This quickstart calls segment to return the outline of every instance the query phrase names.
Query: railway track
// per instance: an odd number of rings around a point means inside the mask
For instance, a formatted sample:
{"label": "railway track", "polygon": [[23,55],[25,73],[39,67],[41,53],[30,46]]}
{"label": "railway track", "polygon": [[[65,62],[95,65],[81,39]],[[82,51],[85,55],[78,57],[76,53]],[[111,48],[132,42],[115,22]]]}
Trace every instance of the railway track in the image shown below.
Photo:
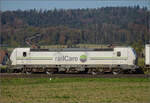
{"label": "railway track", "polygon": [[109,74],[98,75],[84,74],[54,74],[50,75],[44,74],[33,74],[27,75],[29,74],[15,73],[0,73],[0,78],[149,78],[150,76],[149,74],[121,74],[117,75]]}

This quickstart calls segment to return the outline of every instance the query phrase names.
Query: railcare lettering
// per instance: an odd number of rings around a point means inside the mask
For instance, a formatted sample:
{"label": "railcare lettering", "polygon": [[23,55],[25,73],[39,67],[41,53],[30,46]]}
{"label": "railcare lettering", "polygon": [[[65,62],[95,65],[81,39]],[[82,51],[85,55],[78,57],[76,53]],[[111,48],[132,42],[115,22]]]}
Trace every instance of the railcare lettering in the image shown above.
{"label": "railcare lettering", "polygon": [[55,57],[55,61],[78,61],[78,57],[73,57],[65,56],[61,56],[59,57]]}

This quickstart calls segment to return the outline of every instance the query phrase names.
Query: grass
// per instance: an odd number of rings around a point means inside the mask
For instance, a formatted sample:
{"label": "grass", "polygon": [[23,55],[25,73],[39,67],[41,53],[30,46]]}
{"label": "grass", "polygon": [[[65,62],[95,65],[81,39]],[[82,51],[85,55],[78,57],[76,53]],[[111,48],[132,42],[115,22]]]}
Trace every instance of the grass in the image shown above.
{"label": "grass", "polygon": [[1,79],[1,83],[0,87],[1,89],[1,93],[0,102],[3,103],[44,103],[84,103],[96,103],[103,102],[118,103],[122,102],[127,103],[147,103],[150,101],[149,96],[149,79],[145,78],[52,78],[52,81],[48,78],[26,78],[12,79],[8,78],[10,79]]}

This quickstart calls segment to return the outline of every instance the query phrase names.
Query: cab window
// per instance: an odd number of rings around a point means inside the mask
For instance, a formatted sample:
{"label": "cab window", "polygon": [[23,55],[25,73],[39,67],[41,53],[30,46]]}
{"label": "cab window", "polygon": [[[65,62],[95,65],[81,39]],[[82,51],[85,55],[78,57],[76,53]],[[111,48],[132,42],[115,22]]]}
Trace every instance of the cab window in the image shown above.
{"label": "cab window", "polygon": [[23,52],[23,57],[26,57],[27,55],[27,53],[25,52]]}
{"label": "cab window", "polygon": [[121,56],[121,52],[119,50],[117,53],[118,58],[119,57]]}

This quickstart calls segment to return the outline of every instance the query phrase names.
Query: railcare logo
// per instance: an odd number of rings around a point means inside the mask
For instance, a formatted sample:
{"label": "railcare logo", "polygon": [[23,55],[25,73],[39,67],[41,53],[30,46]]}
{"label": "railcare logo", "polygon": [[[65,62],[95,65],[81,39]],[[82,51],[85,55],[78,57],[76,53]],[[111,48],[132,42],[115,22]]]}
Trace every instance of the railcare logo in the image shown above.
{"label": "railcare logo", "polygon": [[78,57],[74,57],[66,56],[57,56],[59,57],[55,57],[55,61],[69,61],[69,62],[73,61],[77,62],[78,61]]}
{"label": "railcare logo", "polygon": [[82,62],[86,62],[87,60],[87,56],[85,55],[81,55],[80,58],[81,63]]}

